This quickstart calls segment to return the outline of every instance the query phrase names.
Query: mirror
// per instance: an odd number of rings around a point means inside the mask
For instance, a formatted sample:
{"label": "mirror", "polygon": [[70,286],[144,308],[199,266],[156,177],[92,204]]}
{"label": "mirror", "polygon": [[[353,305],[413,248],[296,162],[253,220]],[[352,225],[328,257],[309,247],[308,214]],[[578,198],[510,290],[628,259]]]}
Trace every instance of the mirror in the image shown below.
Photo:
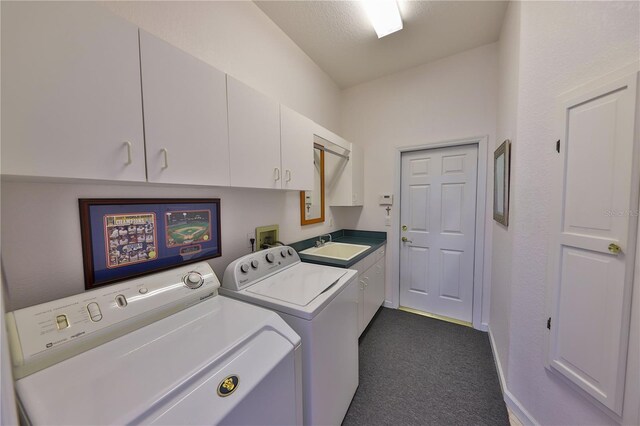
{"label": "mirror", "polygon": [[300,198],[301,225],[305,225],[324,222],[325,202],[325,194],[324,151],[322,146],[318,144],[314,144],[314,189],[311,191],[300,191]]}

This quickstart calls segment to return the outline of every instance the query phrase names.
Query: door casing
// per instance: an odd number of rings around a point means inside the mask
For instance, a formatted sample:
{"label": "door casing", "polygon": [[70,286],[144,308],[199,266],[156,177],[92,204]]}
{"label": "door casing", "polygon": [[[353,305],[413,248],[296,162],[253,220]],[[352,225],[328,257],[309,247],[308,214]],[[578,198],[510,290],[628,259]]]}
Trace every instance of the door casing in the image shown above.
{"label": "door casing", "polygon": [[391,300],[385,300],[385,306],[393,308],[399,308],[400,280],[400,212],[401,175],[401,153],[465,145],[478,145],[477,193],[475,239],[475,244],[473,304],[472,322],[475,329],[488,331],[489,293],[488,285],[490,280],[485,275],[485,251],[491,253],[490,247],[486,247],[485,234],[485,224],[487,200],[488,135],[467,138],[442,141],[413,146],[399,147],[396,150],[394,181],[394,191],[398,198],[392,207],[392,228],[389,232],[388,247],[391,259],[390,276]]}

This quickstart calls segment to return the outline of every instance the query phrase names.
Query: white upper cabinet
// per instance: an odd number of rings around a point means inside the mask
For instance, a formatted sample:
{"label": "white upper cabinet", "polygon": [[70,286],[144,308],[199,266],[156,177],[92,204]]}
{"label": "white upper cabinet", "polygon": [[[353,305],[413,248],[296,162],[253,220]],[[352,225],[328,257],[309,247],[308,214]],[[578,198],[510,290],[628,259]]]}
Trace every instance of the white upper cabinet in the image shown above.
{"label": "white upper cabinet", "polygon": [[313,121],[302,115],[282,105],[281,106],[281,162],[283,175],[282,178],[282,188],[294,190],[313,190],[314,186],[314,168],[313,159],[314,125]]}
{"label": "white upper cabinet", "polygon": [[137,26],[113,15],[95,3],[67,2],[2,2],[2,37],[2,173],[8,175],[98,179],[132,181],[145,181],[145,167]]}
{"label": "white upper cabinet", "polygon": [[327,146],[333,150],[341,151],[344,150],[350,150],[349,155],[349,159],[330,154],[325,157],[325,174],[327,182],[327,195],[329,206],[363,206],[364,197],[364,154],[361,147],[353,143],[348,142],[340,137],[318,126],[315,131],[317,135],[334,145],[337,145],[337,149]]}
{"label": "white upper cabinet", "polygon": [[230,185],[236,187],[269,188],[281,188],[283,176],[281,167],[280,148],[280,106],[276,101],[242,83],[231,76],[227,76],[229,145],[230,155]]}
{"label": "white upper cabinet", "polygon": [[224,73],[154,36],[140,29],[140,49],[148,182],[229,186],[229,147],[227,123],[226,77]]}

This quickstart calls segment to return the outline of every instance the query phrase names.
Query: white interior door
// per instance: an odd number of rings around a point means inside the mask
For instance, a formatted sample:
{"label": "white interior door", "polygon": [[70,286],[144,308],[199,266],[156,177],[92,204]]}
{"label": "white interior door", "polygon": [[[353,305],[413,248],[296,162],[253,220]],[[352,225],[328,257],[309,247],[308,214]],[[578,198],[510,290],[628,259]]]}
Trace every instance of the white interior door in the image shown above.
{"label": "white interior door", "polygon": [[477,145],[466,145],[453,147],[433,149],[403,153],[401,168],[401,212],[400,299],[401,306],[470,323],[472,318],[477,169]]}
{"label": "white interior door", "polygon": [[621,415],[629,325],[630,300],[638,200],[638,179],[634,177],[634,127],[636,96],[636,74],[632,76],[610,83],[598,89],[577,94],[562,105],[563,140],[558,158],[557,167],[563,190],[558,196],[556,233],[552,250],[551,282],[553,290],[549,363],[552,369],[562,374],[614,412]]}

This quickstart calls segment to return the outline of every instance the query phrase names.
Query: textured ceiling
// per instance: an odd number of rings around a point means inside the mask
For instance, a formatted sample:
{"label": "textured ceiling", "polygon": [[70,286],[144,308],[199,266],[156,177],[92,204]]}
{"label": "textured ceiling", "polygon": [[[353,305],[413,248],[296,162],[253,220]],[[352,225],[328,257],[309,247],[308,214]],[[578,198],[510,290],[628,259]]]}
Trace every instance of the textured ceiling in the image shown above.
{"label": "textured ceiling", "polygon": [[405,28],[379,40],[359,1],[255,1],[258,7],[273,21],[342,88],[348,87],[421,64],[451,55],[498,40],[500,29],[507,5],[507,1],[398,1]]}

